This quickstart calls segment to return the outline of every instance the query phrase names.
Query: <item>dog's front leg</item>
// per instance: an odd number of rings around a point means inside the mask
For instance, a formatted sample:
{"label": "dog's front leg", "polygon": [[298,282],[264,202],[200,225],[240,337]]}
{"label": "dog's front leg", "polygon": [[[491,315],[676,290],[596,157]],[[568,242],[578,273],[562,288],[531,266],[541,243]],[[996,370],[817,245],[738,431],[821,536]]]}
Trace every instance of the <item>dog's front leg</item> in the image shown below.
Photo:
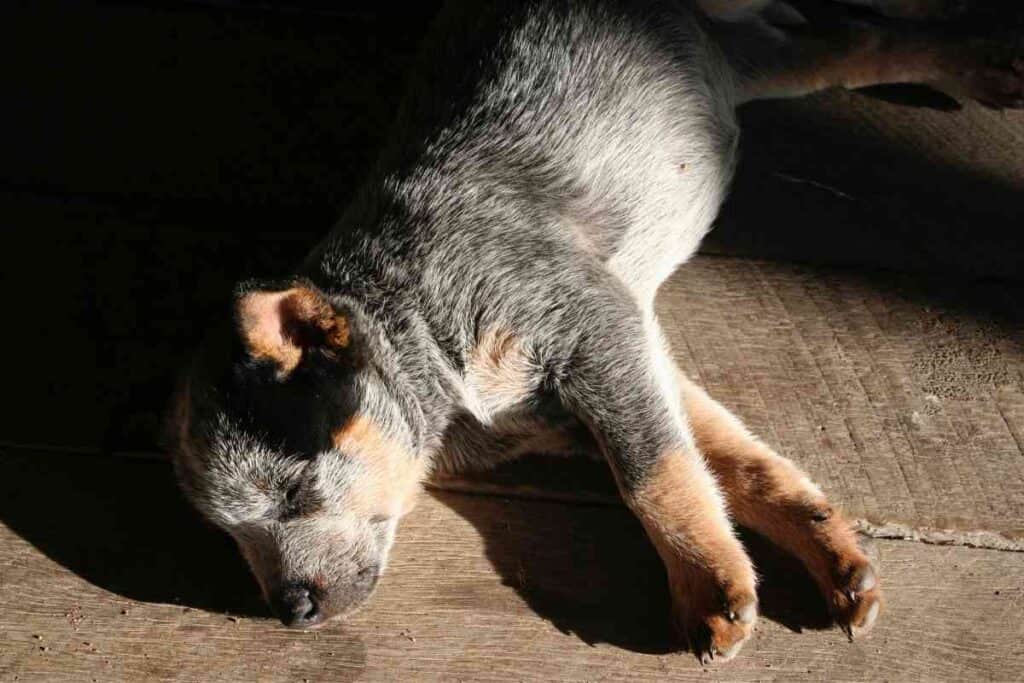
{"label": "dog's front leg", "polygon": [[852,526],[837,509],[830,505],[824,495],[794,463],[777,454],[750,433],[737,418],[681,373],[679,379],[685,409],[697,444],[720,484],[731,512],[738,523],[757,532],[801,560],[818,584],[838,623],[851,637],[865,633],[871,629],[881,609],[882,597],[876,570],[858,544]]}
{"label": "dog's front leg", "polygon": [[626,294],[615,300],[602,300],[587,317],[592,323],[577,334],[574,350],[560,372],[559,389],[563,401],[592,431],[611,466],[623,498],[642,523],[666,565],[675,621],[693,652],[702,660],[731,658],[751,632],[757,615],[754,568],[732,529],[720,491],[695,446],[682,415],[675,378],[653,321],[647,322]]}

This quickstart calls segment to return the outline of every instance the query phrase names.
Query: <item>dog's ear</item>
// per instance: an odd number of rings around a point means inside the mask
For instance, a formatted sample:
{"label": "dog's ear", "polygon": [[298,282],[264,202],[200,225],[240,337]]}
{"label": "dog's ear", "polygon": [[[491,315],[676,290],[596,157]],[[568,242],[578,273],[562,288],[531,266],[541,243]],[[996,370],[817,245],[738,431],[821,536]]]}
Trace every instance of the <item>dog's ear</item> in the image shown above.
{"label": "dog's ear", "polygon": [[244,287],[236,293],[235,308],[235,321],[243,347],[251,359],[275,363],[280,378],[286,376],[299,365],[304,355],[314,349],[336,354],[346,349],[351,343],[350,321],[348,317],[334,308],[325,295],[310,285],[301,284],[284,289],[264,289]]}

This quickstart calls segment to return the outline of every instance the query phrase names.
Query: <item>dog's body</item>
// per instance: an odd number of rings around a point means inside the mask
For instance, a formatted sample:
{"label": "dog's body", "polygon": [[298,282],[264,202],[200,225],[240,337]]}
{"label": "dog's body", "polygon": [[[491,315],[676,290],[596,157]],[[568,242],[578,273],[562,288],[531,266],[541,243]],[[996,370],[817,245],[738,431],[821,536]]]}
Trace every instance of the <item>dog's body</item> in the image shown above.
{"label": "dog's body", "polygon": [[[398,520],[429,473],[485,467],[526,452],[596,452],[609,462],[625,501],[640,518],[667,566],[676,620],[697,653],[730,657],[749,634],[756,616],[755,571],[732,530],[733,520],[766,536],[804,561],[842,626],[853,632],[870,628],[881,605],[876,576],[846,523],[802,472],[751,436],[740,422],[679,373],[663,341],[652,306],[659,285],[697,249],[725,196],[736,161],[738,133],[734,107],[745,99],[875,82],[944,80],[954,60],[933,45],[906,49],[876,40],[881,29],[863,30],[820,64],[821,44],[790,42],[759,14],[772,2],[703,1],[704,15],[690,2],[549,1],[500,3],[464,11],[452,6],[439,24],[379,164],[337,226],[289,281],[240,287],[232,328],[220,331],[200,356],[179,401],[177,464],[183,486],[204,513],[235,536],[274,608],[289,625],[312,626],[365,600],[383,568]],[[974,76],[959,83],[978,96],[982,87]],[[946,2],[908,3],[945,10]],[[994,96],[1020,97],[1002,86]]]}

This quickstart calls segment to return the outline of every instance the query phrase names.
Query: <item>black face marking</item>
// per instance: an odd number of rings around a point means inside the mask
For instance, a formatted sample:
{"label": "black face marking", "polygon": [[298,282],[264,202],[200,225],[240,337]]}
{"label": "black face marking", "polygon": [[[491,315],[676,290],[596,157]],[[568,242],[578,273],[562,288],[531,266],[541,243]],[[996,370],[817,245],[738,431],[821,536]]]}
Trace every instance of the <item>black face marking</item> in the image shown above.
{"label": "black face marking", "polygon": [[199,424],[211,422],[216,415],[222,415],[271,450],[287,456],[310,459],[332,447],[331,434],[356,411],[358,404],[354,383],[357,369],[330,354],[314,349],[307,353],[298,367],[284,378],[279,377],[277,367],[271,362],[251,359],[229,330],[211,337],[200,353],[194,386],[200,387],[192,396],[193,422]]}
{"label": "black face marking", "polygon": [[275,376],[276,370],[263,362],[254,367],[249,363],[243,362],[235,365],[230,379],[228,410],[234,413],[243,425],[283,452],[307,458],[331,448],[331,433],[349,417],[356,409],[351,372],[314,353],[284,380],[278,380]]}

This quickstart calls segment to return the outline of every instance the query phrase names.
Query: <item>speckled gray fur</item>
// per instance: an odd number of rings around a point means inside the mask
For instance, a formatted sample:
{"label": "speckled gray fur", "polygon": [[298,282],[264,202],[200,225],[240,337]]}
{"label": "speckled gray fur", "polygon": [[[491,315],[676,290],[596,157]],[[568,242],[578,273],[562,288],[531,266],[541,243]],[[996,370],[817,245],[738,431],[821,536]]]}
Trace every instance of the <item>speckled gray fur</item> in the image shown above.
{"label": "speckled gray fur", "polygon": [[[404,461],[387,465],[419,472],[485,467],[527,450],[588,450],[605,454],[624,493],[642,486],[665,449],[693,450],[672,364],[653,313],[657,286],[695,252],[725,197],[737,158],[738,129],[734,109],[744,96],[742,44],[714,40],[745,26],[762,30],[757,13],[771,2],[698,2],[730,23],[719,32],[691,1],[552,0],[527,2],[451,3],[436,24],[376,167],[335,228],[285,283],[247,283],[240,292],[301,286],[320,292],[352,325],[353,343],[340,356],[310,353],[287,378],[240,354],[230,324],[217,334],[197,361],[179,401],[177,464],[183,487],[200,510],[237,539],[269,599],[290,586],[314,585],[340,614],[363,601],[383,569],[407,492],[382,493],[376,513],[354,512],[353,500],[364,494],[375,468],[332,443],[331,435],[357,413],[371,421]],[[515,375],[499,392],[473,378],[472,365],[482,339],[496,330],[508,335],[515,350]]]}

